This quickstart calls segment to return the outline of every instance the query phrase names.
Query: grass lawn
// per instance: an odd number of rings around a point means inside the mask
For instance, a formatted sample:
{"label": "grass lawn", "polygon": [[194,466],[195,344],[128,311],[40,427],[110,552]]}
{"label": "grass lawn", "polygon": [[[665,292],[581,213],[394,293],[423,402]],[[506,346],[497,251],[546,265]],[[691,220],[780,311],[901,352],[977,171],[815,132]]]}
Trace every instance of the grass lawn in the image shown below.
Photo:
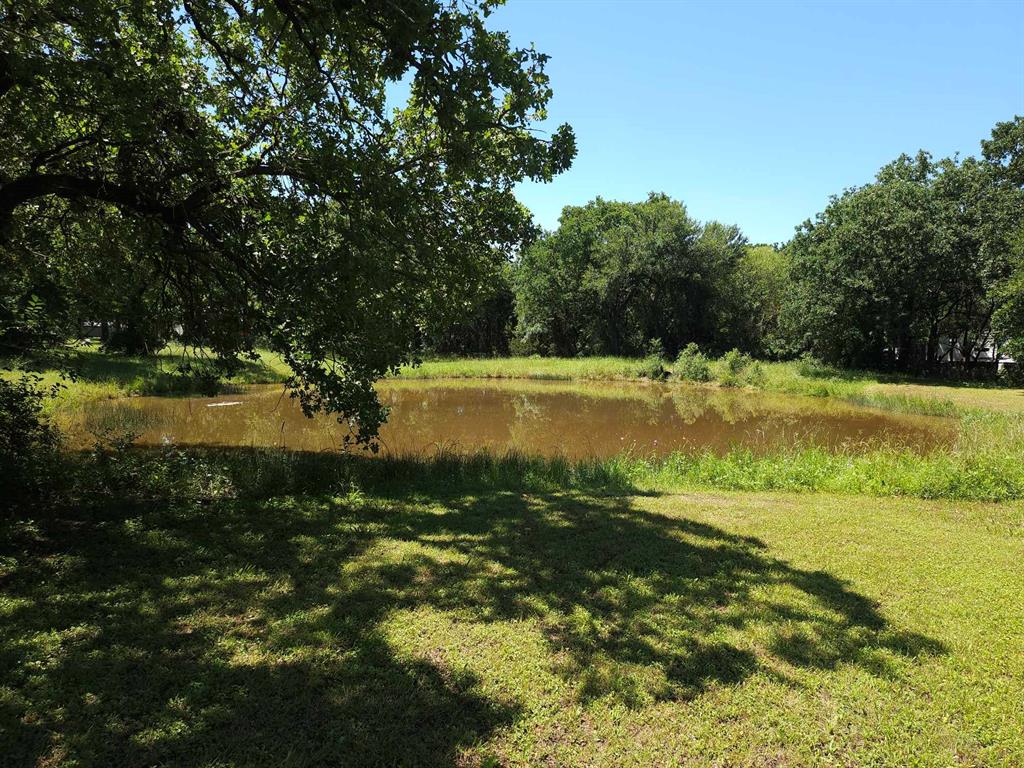
{"label": "grass lawn", "polygon": [[[929,413],[952,407],[960,428],[955,446],[922,456],[898,450],[849,455],[802,449],[765,456],[625,457],[580,464],[515,457],[372,459],[239,449],[124,451],[67,458],[68,494],[60,505],[0,520],[0,766],[598,765],[797,766],[1024,766],[1024,420],[1018,412],[1021,390],[884,381],[861,373],[806,377],[795,364],[765,364],[760,387]],[[86,349],[80,379],[64,391],[54,410],[136,391],[161,391],[169,359],[111,359]],[[635,360],[427,362],[415,375],[532,377],[578,379],[626,378]],[[243,371],[234,383],[280,380],[288,374],[277,360],[267,359]]]}
{"label": "grass lawn", "polygon": [[926,398],[943,399],[965,409],[978,409],[997,412],[1024,414],[1024,389],[1012,387],[999,387],[957,386],[940,383],[889,382],[868,384],[867,391],[912,398]]}
{"label": "grass lawn", "polygon": [[431,464],[288,457],[234,451],[229,459],[180,455],[171,469],[194,482],[157,495],[147,490],[145,461],[128,470],[123,487],[97,491],[57,513],[40,510],[35,521],[6,524],[0,541],[0,763],[7,765],[727,765],[1018,766],[1024,763],[1024,505],[730,492],[661,493],[593,484],[568,491],[494,472],[451,474]]}

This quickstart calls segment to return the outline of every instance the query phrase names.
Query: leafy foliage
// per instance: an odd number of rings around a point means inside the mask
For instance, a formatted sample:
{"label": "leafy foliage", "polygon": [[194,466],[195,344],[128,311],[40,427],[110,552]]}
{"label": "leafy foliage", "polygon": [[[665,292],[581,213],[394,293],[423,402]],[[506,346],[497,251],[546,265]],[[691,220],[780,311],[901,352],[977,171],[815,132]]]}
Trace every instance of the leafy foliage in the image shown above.
{"label": "leafy foliage", "polygon": [[990,164],[975,159],[934,161],[923,151],[914,157],[903,156],[880,171],[876,182],[836,196],[814,222],[805,222],[792,242],[794,293],[786,308],[787,326],[796,344],[831,363],[915,370],[932,366],[954,351],[968,363],[975,361],[990,337],[993,317],[1008,300],[1015,237],[1024,213],[1022,190],[1004,182]]}
{"label": "leafy foliage", "polygon": [[57,432],[40,418],[44,393],[38,386],[38,377],[24,375],[14,380],[0,378],[0,500],[0,515],[12,507],[16,508],[35,499],[52,485],[52,475],[58,463],[56,453],[59,440]]}
{"label": "leafy foliage", "polygon": [[733,293],[733,314],[736,320],[736,331],[733,335],[735,342],[748,351],[761,357],[777,358],[789,352],[790,346],[781,326],[781,318],[789,297],[789,291],[792,279],[791,270],[791,258],[788,249],[762,244],[747,247],[740,258],[735,275],[730,283]]}
{"label": "leafy foliage", "polygon": [[713,378],[708,359],[695,343],[691,342],[679,352],[672,372],[678,377],[685,380],[696,382],[707,382]]}
{"label": "leafy foliage", "polygon": [[[308,410],[330,409],[350,419],[359,439],[369,440],[383,415],[372,389],[373,381],[411,358],[419,332],[465,310],[531,228],[527,215],[512,195],[513,184],[526,177],[545,181],[568,166],[575,151],[572,131],[565,125],[544,139],[530,129],[551,96],[543,53],[510,47],[507,36],[484,26],[493,3],[414,1],[333,5],[297,0],[264,3],[205,0],[142,2],[29,0],[0,9],[0,222],[3,307],[16,307],[45,287],[52,295],[46,312],[69,328],[85,314],[114,319],[121,299],[142,328],[154,328],[167,316],[182,324],[186,343],[204,345],[227,362],[253,353],[260,340],[282,355],[295,373],[292,386]],[[13,312],[5,309],[5,339]],[[106,282],[105,298],[91,289]],[[146,312],[132,312],[136,297]]]}
{"label": "leafy foliage", "polygon": [[505,355],[509,353],[511,339],[515,324],[515,298],[512,290],[510,274],[511,265],[506,264],[494,276],[492,283],[482,289],[467,312],[455,321],[448,321],[439,329],[428,329],[424,336],[425,352],[447,356],[452,355],[470,356],[491,355]]}
{"label": "leafy foliage", "polygon": [[543,235],[524,255],[516,270],[516,295],[520,336],[537,351],[570,356],[580,354],[643,354],[649,340],[660,339],[671,356],[689,341],[717,345],[730,320],[727,283],[741,257],[744,239],[738,228],[713,222],[703,225],[690,218],[683,204],[662,194],[652,194],[642,203],[611,202],[599,198],[581,207],[565,207],[557,231]]}
{"label": "leafy foliage", "polygon": [[[1006,341],[1009,352],[1019,361],[1024,361],[1024,216],[1019,216],[1010,237],[1013,265],[1013,273],[1000,290],[1003,301],[993,317],[993,325],[998,335]],[[995,165],[995,173],[1009,185],[1024,189],[1024,117],[1016,116],[1013,120],[997,124],[993,131],[991,140],[982,142],[984,157]],[[1019,370],[1015,372],[1016,379],[1024,379],[1024,374]]]}
{"label": "leafy foliage", "polygon": [[982,141],[983,158],[998,167],[997,173],[1010,183],[1019,187],[1024,187],[1024,116],[1015,116],[1012,120],[998,123],[993,129],[990,139]]}

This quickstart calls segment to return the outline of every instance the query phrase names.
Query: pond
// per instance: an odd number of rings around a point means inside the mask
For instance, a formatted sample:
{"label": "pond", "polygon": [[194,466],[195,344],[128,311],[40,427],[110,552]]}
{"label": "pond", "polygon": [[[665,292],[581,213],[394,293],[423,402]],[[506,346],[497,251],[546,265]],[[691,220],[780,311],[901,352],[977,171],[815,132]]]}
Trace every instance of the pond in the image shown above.
{"label": "pond", "polygon": [[[952,442],[955,422],[948,419],[895,414],[823,399],[682,385],[473,380],[390,380],[379,385],[380,399],[392,410],[380,436],[381,454],[431,455],[439,451],[512,450],[535,455],[562,455],[569,458],[606,457],[625,451],[644,456],[708,450],[721,454],[737,446],[761,453],[783,446],[805,445],[837,450],[858,450],[884,443],[923,451]],[[275,384],[213,398],[140,397],[106,403],[93,408],[72,431],[82,446],[109,425],[126,424],[139,434],[136,444],[280,447],[305,451],[339,450],[347,428],[331,417],[305,418],[297,402]]]}

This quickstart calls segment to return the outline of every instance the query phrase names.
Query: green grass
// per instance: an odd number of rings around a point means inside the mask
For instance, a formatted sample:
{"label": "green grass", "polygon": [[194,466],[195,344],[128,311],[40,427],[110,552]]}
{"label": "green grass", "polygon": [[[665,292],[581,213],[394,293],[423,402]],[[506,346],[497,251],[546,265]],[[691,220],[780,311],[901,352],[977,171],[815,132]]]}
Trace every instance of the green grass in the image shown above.
{"label": "green grass", "polygon": [[[911,414],[941,416],[955,416],[972,411],[999,411],[1009,413],[1024,413],[1024,389],[975,385],[965,386],[857,371],[842,371],[823,366],[812,368],[800,361],[756,363],[757,376],[748,373],[732,374],[721,359],[710,362],[711,381],[702,386],[741,386],[788,394],[838,399],[852,404]],[[569,358],[511,357],[473,359],[429,360],[416,367],[403,368],[399,377],[406,379],[463,379],[618,380],[640,380],[645,367],[644,360],[615,357]],[[678,380],[669,364],[670,382]]]}
{"label": "green grass", "polygon": [[[242,449],[107,450],[64,457],[62,496],[25,516],[0,523],[0,765],[381,765],[1016,766],[1024,764],[1024,580],[1024,420],[1015,410],[1017,390],[929,387],[843,372],[806,372],[796,364],[763,364],[757,386],[904,411],[957,416],[954,444],[921,454],[893,446],[830,452],[793,445],[762,457],[742,452],[651,459],[626,455],[599,461],[442,453],[430,459],[371,458]],[[429,362],[412,375],[564,379],[563,387],[625,397],[639,360]],[[56,412],[89,411],[90,398],[122,395],[166,369],[156,361],[113,361],[87,356],[88,375],[66,389]],[[101,444],[117,447],[116,435],[141,428],[135,409],[107,409],[87,423]],[[242,375],[277,381],[287,373],[270,361]],[[390,386],[417,386],[405,374]],[[737,397],[723,387],[709,396]]]}
{"label": "green grass", "polygon": [[803,494],[657,491],[610,464],[442,456],[432,462],[236,451],[121,453],[104,460],[80,459],[83,490],[77,501],[6,525],[0,532],[0,754],[7,765],[560,765],[573,766],[724,765],[1019,766],[1024,760],[1024,611],[1020,564],[1024,559],[1024,506]]}
{"label": "green grass", "polygon": [[[39,370],[44,387],[57,383],[64,385],[62,390],[51,404],[51,409],[74,408],[85,401],[137,395],[168,395],[193,394],[211,386],[216,391],[231,391],[250,384],[282,382],[289,376],[289,369],[277,355],[261,350],[258,361],[244,361],[240,370],[222,382],[213,383],[182,375],[179,370],[184,363],[194,362],[179,345],[171,345],[155,355],[137,357],[106,354],[93,345],[85,345],[75,350],[69,355],[68,364],[74,375],[71,379],[63,371],[44,361],[36,361],[34,368]],[[14,361],[0,360],[0,369]],[[4,375],[15,375],[10,371],[0,371]]]}
{"label": "green grass", "polygon": [[428,360],[415,367],[409,366],[403,368],[400,373],[401,378],[488,378],[554,380],[616,380],[640,378],[643,360],[615,357],[558,358],[526,357],[506,357],[502,358],[472,358],[445,360]]}

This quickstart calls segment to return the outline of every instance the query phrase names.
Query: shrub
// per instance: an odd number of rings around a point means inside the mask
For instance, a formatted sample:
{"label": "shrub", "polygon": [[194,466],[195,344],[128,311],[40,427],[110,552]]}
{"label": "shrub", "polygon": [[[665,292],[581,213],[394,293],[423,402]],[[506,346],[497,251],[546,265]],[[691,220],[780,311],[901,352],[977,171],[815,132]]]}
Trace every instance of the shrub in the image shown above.
{"label": "shrub", "polygon": [[1004,366],[999,373],[999,381],[1004,384],[1016,387],[1024,386],[1024,361]]}
{"label": "shrub", "polygon": [[820,378],[832,376],[836,373],[834,369],[809,353],[804,353],[800,358],[797,365],[797,371],[800,376],[811,378]]}
{"label": "shrub", "polygon": [[764,368],[760,362],[754,361],[744,370],[743,377],[746,384],[755,387],[762,387],[765,383],[766,377]]}
{"label": "shrub", "polygon": [[735,348],[734,348],[723,355],[722,360],[726,372],[737,376],[741,374],[753,361],[751,357]]}
{"label": "shrub", "polygon": [[668,375],[668,371],[665,366],[664,355],[664,349],[661,340],[656,338],[646,342],[647,354],[642,360],[638,371],[638,375],[643,378],[654,380],[664,380]]}
{"label": "shrub", "polygon": [[57,475],[59,437],[55,429],[40,418],[45,393],[38,388],[38,377],[25,375],[13,381],[0,378],[0,467],[0,496],[10,508],[14,508],[45,493]]}
{"label": "shrub", "polygon": [[743,385],[746,381],[745,373],[754,362],[750,356],[734,348],[721,357],[722,370],[719,376],[719,381],[722,386],[729,387],[735,387]]}
{"label": "shrub", "polygon": [[665,357],[665,350],[661,338],[654,338],[647,341],[646,346],[646,357],[656,357],[662,361]]}
{"label": "shrub", "polygon": [[662,358],[655,356],[646,356],[641,362],[638,371],[638,375],[643,378],[654,380],[664,380],[668,375],[668,371],[665,366]]}
{"label": "shrub", "polygon": [[692,342],[681,350],[676,360],[673,371],[676,376],[685,380],[697,382],[706,382],[711,380],[712,376],[708,358],[701,352],[696,344]]}

